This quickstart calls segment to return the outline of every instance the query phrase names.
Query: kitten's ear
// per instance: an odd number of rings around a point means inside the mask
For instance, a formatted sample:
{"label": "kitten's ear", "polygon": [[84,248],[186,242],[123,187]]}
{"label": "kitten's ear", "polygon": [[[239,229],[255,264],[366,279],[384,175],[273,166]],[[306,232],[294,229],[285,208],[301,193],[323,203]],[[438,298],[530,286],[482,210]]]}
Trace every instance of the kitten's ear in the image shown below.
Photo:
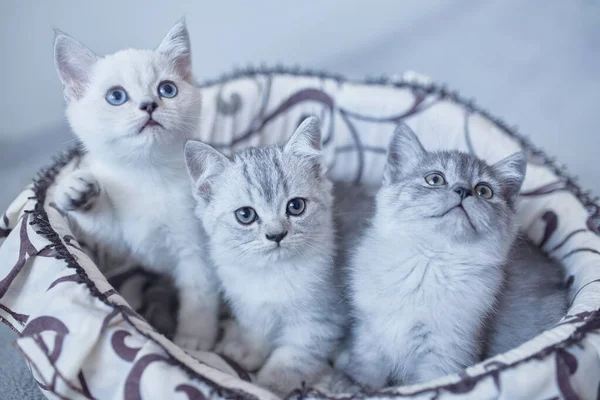
{"label": "kitten's ear", "polygon": [[383,179],[383,184],[389,184],[395,182],[397,175],[401,173],[408,167],[417,163],[419,159],[427,153],[416,135],[407,124],[401,123],[395,129],[388,152],[386,165],[384,170]]}
{"label": "kitten's ear", "polygon": [[523,152],[517,152],[507,157],[492,165],[492,167],[498,175],[504,188],[505,187],[507,192],[507,196],[513,199],[517,197],[525,177],[527,165],[525,156]]}
{"label": "kitten's ear", "polygon": [[82,97],[91,80],[92,69],[98,58],[94,53],[82,44],[71,37],[55,28],[54,49],[54,56],[55,64],[58,74],[63,86],[65,98],[69,101],[73,99],[78,99]]}
{"label": "kitten's ear", "polygon": [[308,117],[303,121],[290,138],[284,147],[284,152],[296,155],[301,157],[305,157],[318,159],[321,154],[321,132],[319,119],[315,117]]}
{"label": "kitten's ear", "polygon": [[193,184],[193,190],[194,196],[199,196],[205,200],[209,198],[211,194],[211,180],[222,172],[230,161],[227,157],[212,147],[199,141],[189,140],[185,146],[185,160],[188,172]]}
{"label": "kitten's ear", "polygon": [[191,58],[191,48],[189,35],[184,18],[182,18],[173,26],[157,48],[156,51],[164,55],[174,66],[176,70],[184,79],[188,79],[192,75]]}

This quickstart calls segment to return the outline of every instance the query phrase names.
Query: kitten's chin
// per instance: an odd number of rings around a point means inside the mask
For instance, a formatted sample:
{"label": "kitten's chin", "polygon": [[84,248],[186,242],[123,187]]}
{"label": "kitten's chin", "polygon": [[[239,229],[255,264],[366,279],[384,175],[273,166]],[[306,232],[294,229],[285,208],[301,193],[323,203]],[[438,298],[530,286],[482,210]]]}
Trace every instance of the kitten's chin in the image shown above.
{"label": "kitten's chin", "polygon": [[305,257],[305,255],[297,248],[288,244],[284,243],[278,246],[276,245],[263,247],[256,255],[258,257],[262,257],[264,261],[269,262],[277,262],[295,260],[293,259]]}
{"label": "kitten's chin", "polygon": [[147,134],[153,132],[160,132],[165,131],[163,125],[159,122],[153,119],[149,119],[146,123],[143,124],[139,130],[140,135],[141,134]]}
{"label": "kitten's chin", "polygon": [[153,147],[165,145],[184,143],[187,139],[186,135],[183,135],[179,132],[165,128],[163,124],[157,123],[155,124],[145,125],[139,130],[128,135],[126,139],[135,144],[139,144],[141,146],[149,146]]}
{"label": "kitten's chin", "polygon": [[462,206],[457,205],[438,215],[432,217],[440,222],[436,225],[440,231],[441,231],[457,240],[463,240],[467,239],[472,240],[478,236],[479,232],[468,212],[462,207]]}
{"label": "kitten's chin", "polygon": [[290,258],[294,255],[287,246],[275,245],[273,246],[269,246],[268,248],[264,249],[262,253],[267,261],[281,261],[286,260]]}

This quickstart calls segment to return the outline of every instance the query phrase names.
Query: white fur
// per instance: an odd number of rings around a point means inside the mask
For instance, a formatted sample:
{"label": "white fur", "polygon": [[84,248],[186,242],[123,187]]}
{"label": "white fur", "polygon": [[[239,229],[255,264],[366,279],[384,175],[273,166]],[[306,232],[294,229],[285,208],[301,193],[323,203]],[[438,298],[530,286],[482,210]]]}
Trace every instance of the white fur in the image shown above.
{"label": "white fur", "polygon": [[[88,151],[81,171],[65,178],[56,189],[58,206],[66,210],[73,195],[65,195],[82,174],[89,180],[95,179],[101,190],[91,209],[72,211],[68,214],[84,234],[117,251],[132,254],[143,266],[173,275],[180,294],[180,307],[175,341],[182,346],[194,349],[211,349],[216,338],[218,298],[216,277],[205,255],[206,235],[193,216],[194,203],[183,156],[184,145],[198,127],[200,96],[192,77],[188,34],[183,22],[179,22],[169,32],[157,50],[124,50],[82,65],[77,59],[92,52],[60,32],[56,38],[55,58],[68,103],[67,114],[71,126]],[[105,98],[107,91],[116,86],[124,87],[130,99],[121,106],[110,105]],[[157,94],[158,85],[165,80],[175,82],[178,92],[174,98],[163,98]],[[148,113],[140,108],[140,103],[155,101],[158,105],[151,118],[163,126],[149,126],[141,130],[148,120]]]}
{"label": "white fur", "polygon": [[[403,226],[381,215],[373,221],[374,226],[356,252],[351,279],[352,300],[358,319],[353,333],[355,337],[352,360],[346,368],[352,377],[362,384],[377,389],[384,387],[390,378],[397,383],[407,384],[427,381],[462,369],[476,362],[480,354],[482,322],[491,310],[502,281],[502,270],[495,258],[486,259],[486,245],[455,247],[441,235],[413,226]],[[435,349],[433,353],[423,354],[418,347],[421,340],[416,337],[421,333],[412,330],[421,323],[429,333],[427,348]],[[481,254],[481,265],[473,262],[473,254]],[[434,249],[428,245],[435,241]]]}

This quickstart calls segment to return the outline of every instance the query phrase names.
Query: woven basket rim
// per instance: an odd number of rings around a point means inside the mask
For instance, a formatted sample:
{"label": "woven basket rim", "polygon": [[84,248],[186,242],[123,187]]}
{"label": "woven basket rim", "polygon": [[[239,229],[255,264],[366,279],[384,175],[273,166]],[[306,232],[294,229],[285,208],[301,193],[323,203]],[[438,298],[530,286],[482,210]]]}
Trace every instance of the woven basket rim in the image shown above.
{"label": "woven basket rim", "polygon": [[[211,79],[200,82],[197,86],[204,88],[237,80],[255,77],[261,75],[284,75],[302,78],[317,78],[336,81],[340,83],[401,88],[409,88],[429,94],[434,94],[463,106],[471,112],[479,114],[493,123],[506,134],[516,140],[523,149],[541,160],[543,164],[564,181],[566,189],[574,195],[581,202],[588,212],[588,228],[598,234],[600,230],[600,205],[597,198],[593,198],[588,191],[584,191],[577,183],[577,178],[567,172],[566,167],[558,164],[556,158],[548,156],[513,126],[508,125],[503,119],[476,105],[472,99],[468,99],[440,84],[432,83],[422,83],[383,76],[376,78],[348,79],[341,75],[308,69],[262,66],[235,70],[216,79]],[[93,296],[119,312],[135,331],[162,348],[173,363],[186,372],[190,378],[198,380],[212,388],[221,398],[232,399],[256,399],[256,396],[246,392],[221,386],[216,382],[198,373],[174,356],[156,340],[139,329],[130,319],[127,313],[100,291],[92,280],[63,243],[59,235],[52,227],[44,207],[46,192],[62,169],[74,159],[83,155],[84,151],[81,146],[77,146],[56,157],[51,165],[40,170],[33,184],[35,204],[34,209],[29,212],[32,218],[30,224],[37,227],[37,232],[51,242],[60,258],[65,260],[69,268],[73,268],[91,292]],[[406,394],[411,396],[442,389],[453,391],[474,385],[481,380],[533,359],[541,359],[563,348],[580,341],[587,333],[600,328],[600,307],[584,316],[584,321],[569,337],[546,347],[532,355],[520,359],[510,364],[498,365],[494,368],[473,376],[462,376],[458,382],[433,386]],[[295,389],[287,398],[302,398],[309,395],[327,399],[344,399],[349,397],[329,395],[310,387]],[[386,391],[363,393],[388,398],[397,398],[405,395]]]}

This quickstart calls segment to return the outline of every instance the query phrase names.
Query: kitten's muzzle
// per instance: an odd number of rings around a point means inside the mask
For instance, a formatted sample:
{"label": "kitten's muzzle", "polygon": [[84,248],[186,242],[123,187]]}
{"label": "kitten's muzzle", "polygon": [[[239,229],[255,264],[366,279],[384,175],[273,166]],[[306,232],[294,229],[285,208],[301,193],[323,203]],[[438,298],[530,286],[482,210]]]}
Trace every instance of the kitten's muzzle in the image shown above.
{"label": "kitten's muzzle", "polygon": [[150,101],[152,102],[144,102],[140,104],[140,110],[148,112],[149,118],[145,124],[140,128],[140,134],[146,127],[157,126],[162,126],[161,124],[152,118],[152,113],[158,108],[158,104],[154,101]]}
{"label": "kitten's muzzle", "polygon": [[267,234],[265,235],[268,240],[273,241],[277,243],[281,242],[282,239],[286,236],[288,232],[287,231],[283,231],[285,232],[282,232],[274,234]]}

